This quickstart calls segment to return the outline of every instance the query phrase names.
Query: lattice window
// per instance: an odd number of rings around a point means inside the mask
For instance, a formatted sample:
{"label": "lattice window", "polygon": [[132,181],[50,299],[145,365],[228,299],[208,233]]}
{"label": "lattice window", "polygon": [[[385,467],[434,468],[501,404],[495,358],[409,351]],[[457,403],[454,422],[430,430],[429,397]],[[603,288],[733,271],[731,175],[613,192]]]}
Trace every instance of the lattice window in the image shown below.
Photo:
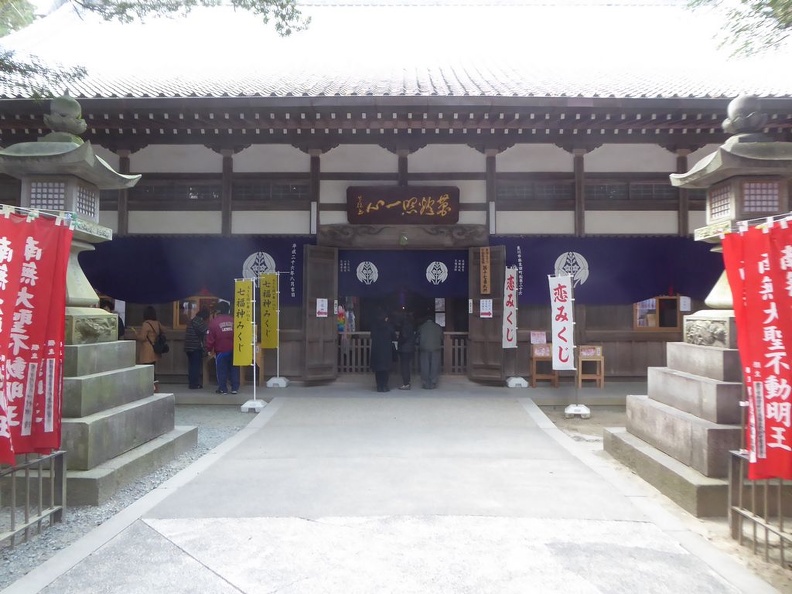
{"label": "lattice window", "polygon": [[533,184],[509,184],[497,183],[496,200],[502,201],[505,200],[512,200],[523,201],[531,199],[534,197]]}
{"label": "lattice window", "polygon": [[536,199],[553,200],[570,200],[574,199],[574,185],[571,183],[541,182],[534,185],[534,193]]}
{"label": "lattice window", "polygon": [[48,210],[55,210],[59,211],[66,210],[66,182],[31,182],[30,190],[31,194],[30,199],[30,207],[35,209]]}
{"label": "lattice window", "polygon": [[308,183],[302,182],[289,182],[254,181],[250,182],[238,182],[233,184],[232,191],[233,200],[278,201],[282,200],[289,201],[305,201],[310,199],[310,187]]}
{"label": "lattice window", "polygon": [[96,191],[81,185],[78,189],[77,201],[75,206],[76,212],[92,219],[96,218],[97,214],[96,207]]}
{"label": "lattice window", "polygon": [[587,200],[627,200],[629,197],[629,187],[627,183],[590,183],[585,185],[585,195]]}
{"label": "lattice window", "polygon": [[709,192],[709,199],[708,204],[709,214],[709,218],[713,220],[732,218],[733,215],[731,206],[732,202],[732,193],[730,184],[725,184],[721,186],[711,188]]}
{"label": "lattice window", "polygon": [[678,197],[677,190],[669,184],[657,183],[634,183],[630,185],[630,200],[676,200]]}
{"label": "lattice window", "polygon": [[203,201],[220,200],[221,194],[221,184],[195,184],[174,182],[172,183],[139,184],[129,190],[128,197],[129,202],[144,202],[152,200]]}
{"label": "lattice window", "polygon": [[763,182],[743,182],[743,209],[745,213],[761,213],[776,212],[780,210],[780,195],[778,182],[772,181],[767,181]]}
{"label": "lattice window", "polygon": [[574,199],[574,186],[572,182],[530,182],[526,183],[498,183],[496,193],[496,200],[502,201],[511,200],[517,201],[544,200],[554,201],[559,200],[570,200]]}

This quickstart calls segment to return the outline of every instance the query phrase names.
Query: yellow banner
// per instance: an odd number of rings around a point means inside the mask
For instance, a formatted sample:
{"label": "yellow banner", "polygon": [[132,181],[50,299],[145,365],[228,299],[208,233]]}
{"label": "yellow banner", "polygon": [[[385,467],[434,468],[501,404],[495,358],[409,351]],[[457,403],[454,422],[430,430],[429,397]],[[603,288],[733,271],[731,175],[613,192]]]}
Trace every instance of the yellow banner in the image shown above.
{"label": "yellow banner", "polygon": [[235,280],[234,297],[234,337],[233,366],[249,366],[253,364],[253,279]]}
{"label": "yellow banner", "polygon": [[268,273],[259,276],[261,313],[260,319],[261,337],[261,348],[265,349],[278,347],[278,277],[277,273]]}

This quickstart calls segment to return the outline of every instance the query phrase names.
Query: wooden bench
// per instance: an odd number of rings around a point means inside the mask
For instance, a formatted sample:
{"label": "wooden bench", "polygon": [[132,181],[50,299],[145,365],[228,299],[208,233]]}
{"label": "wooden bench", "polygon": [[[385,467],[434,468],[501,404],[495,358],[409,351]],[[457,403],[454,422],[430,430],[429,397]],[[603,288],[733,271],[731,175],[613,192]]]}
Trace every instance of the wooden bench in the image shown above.
{"label": "wooden bench", "polygon": [[583,345],[578,347],[577,380],[577,388],[582,387],[583,381],[595,381],[597,387],[604,388],[604,358],[601,345]]}
{"label": "wooden bench", "polygon": [[[536,387],[536,381],[550,381],[553,387],[558,387],[558,383],[559,379],[558,372],[552,369],[552,353],[550,344],[531,344],[530,375],[530,383],[531,387]],[[543,367],[550,366],[549,372],[540,372],[539,367],[540,362]]]}

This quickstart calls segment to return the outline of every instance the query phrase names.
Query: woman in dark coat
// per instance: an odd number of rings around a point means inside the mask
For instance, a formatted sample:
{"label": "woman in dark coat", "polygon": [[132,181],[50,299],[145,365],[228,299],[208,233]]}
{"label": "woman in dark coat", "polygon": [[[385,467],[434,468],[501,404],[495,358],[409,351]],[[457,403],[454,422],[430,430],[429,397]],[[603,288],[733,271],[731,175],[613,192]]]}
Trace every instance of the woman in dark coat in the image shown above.
{"label": "woman in dark coat", "polygon": [[398,350],[402,380],[402,386],[398,389],[403,390],[411,390],[411,369],[414,356],[415,346],[415,334],[411,312],[405,312],[399,332],[398,341]]}
{"label": "woman in dark coat", "polygon": [[384,312],[378,312],[370,333],[371,338],[370,355],[370,368],[374,373],[378,392],[388,392],[389,373],[392,366],[394,332],[387,316]]}

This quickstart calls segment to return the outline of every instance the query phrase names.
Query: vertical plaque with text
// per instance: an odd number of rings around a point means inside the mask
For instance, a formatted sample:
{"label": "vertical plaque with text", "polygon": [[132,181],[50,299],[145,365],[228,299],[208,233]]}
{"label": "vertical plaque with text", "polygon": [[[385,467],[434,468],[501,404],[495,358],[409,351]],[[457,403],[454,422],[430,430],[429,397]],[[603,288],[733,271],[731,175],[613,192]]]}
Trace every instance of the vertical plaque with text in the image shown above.
{"label": "vertical plaque with text", "polygon": [[490,247],[482,247],[480,251],[480,291],[482,295],[489,295],[491,292],[491,278],[490,255]]}

